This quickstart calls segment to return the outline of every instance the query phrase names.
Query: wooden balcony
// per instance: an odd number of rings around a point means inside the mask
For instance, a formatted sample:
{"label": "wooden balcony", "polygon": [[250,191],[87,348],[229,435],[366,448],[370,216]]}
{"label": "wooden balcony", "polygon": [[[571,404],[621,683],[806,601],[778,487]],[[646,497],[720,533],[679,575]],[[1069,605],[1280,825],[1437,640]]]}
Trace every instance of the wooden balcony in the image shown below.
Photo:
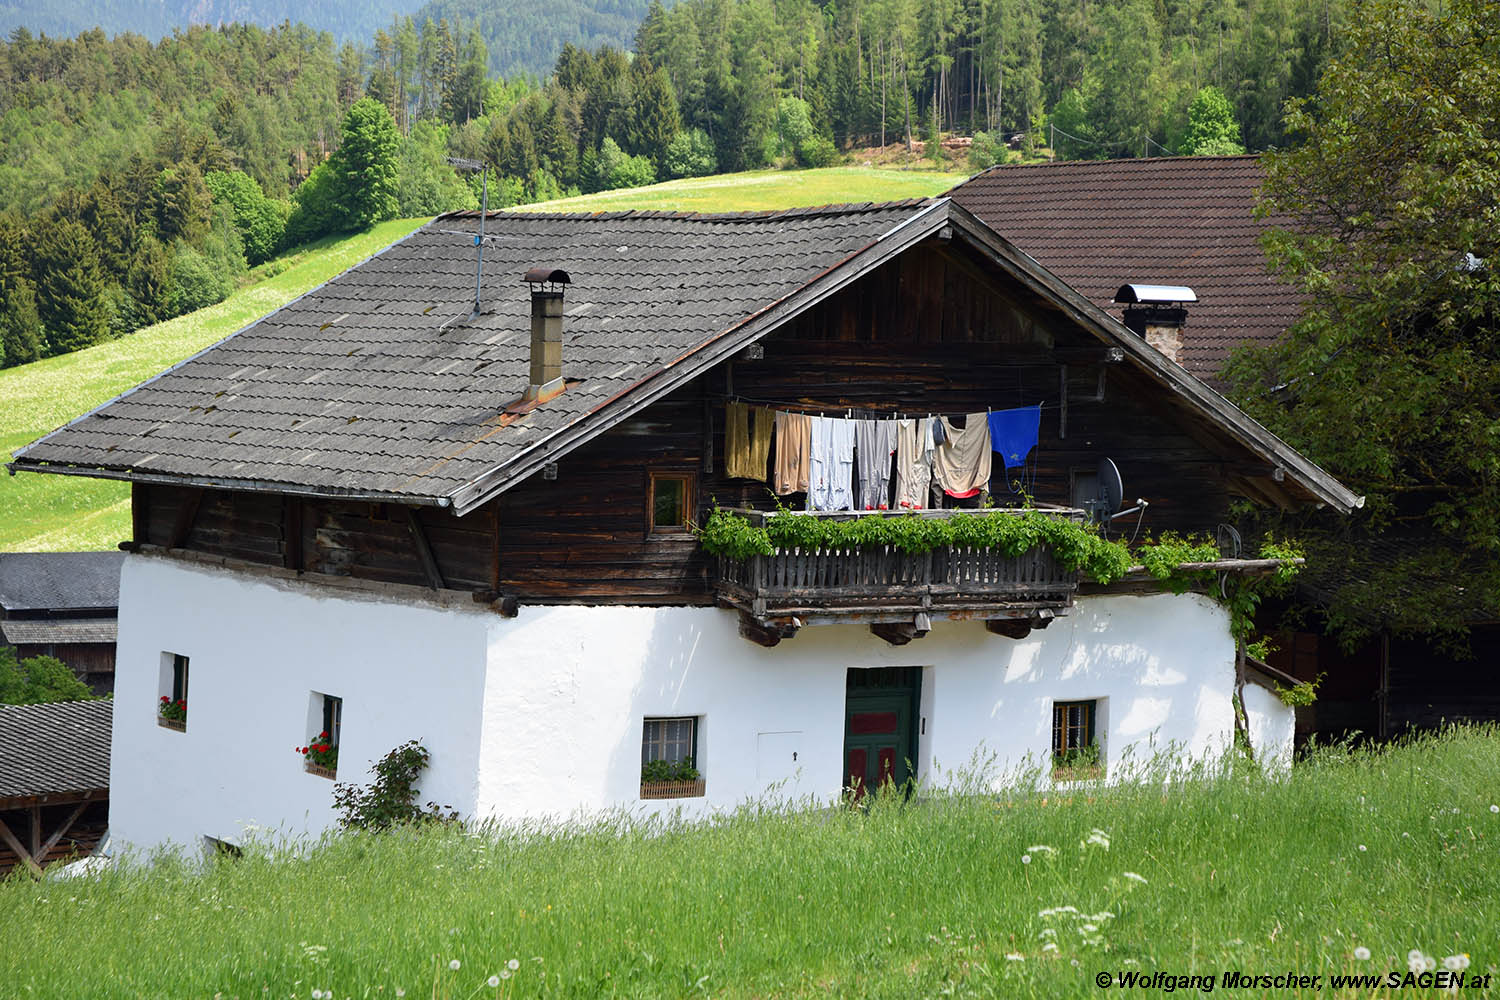
{"label": "wooden balcony", "polygon": [[[926,635],[934,618],[985,620],[992,631],[1017,638],[1068,612],[1078,588],[1079,574],[1060,565],[1044,545],[1015,557],[992,550],[949,547],[913,555],[887,547],[821,550],[792,549],[742,560],[720,557],[715,560],[714,587],[719,604],[740,610],[742,635],[764,645],[773,645],[805,626],[832,624],[866,624],[888,641],[899,644]],[[774,514],[750,510],[735,511],[760,527]],[[1082,521],[1084,513],[1067,507],[1048,511],[1056,516]],[[853,518],[857,513],[797,513],[778,516]],[[913,516],[938,519],[975,511],[925,511]]]}

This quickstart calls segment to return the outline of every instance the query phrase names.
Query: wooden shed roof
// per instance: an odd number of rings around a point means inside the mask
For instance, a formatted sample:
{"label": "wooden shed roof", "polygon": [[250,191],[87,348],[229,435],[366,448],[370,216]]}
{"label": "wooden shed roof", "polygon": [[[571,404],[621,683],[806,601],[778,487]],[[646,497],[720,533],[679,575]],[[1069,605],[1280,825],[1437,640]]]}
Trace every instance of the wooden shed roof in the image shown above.
{"label": "wooden shed roof", "polygon": [[107,790],[109,785],[113,701],[97,700],[30,705],[0,705],[0,806],[15,800],[48,797],[66,798]]}

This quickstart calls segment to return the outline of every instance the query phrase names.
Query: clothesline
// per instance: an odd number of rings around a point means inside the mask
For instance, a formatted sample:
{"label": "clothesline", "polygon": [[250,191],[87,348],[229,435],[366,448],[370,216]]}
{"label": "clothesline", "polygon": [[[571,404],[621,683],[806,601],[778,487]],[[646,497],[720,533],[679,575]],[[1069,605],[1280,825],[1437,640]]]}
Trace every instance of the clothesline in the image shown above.
{"label": "clothesline", "polygon": [[[806,404],[773,400],[733,394],[723,398],[725,403],[743,403],[775,410],[827,417],[831,415],[848,419],[896,420],[941,417],[965,417],[979,409],[962,409],[948,412],[928,411],[895,411],[877,410],[865,407],[819,407]],[[1037,407],[1044,411],[1061,409],[1061,404],[1044,402],[1009,406],[986,406],[984,412],[989,413],[1004,410]]]}

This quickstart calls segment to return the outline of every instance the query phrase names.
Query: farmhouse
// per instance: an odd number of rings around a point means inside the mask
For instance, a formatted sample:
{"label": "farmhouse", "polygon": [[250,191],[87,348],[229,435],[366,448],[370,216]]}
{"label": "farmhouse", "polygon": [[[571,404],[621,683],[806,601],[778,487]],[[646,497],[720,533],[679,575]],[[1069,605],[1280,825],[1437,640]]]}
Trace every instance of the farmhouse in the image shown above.
{"label": "farmhouse", "polygon": [[[1158,592],[1137,574],[1106,586],[1088,580],[1044,545],[1017,556],[960,544],[913,554],[888,545],[709,557],[690,529],[718,506],[776,518],[851,519],[849,507],[914,506],[913,519],[957,519],[983,496],[1069,522],[1097,513],[1110,458],[1145,506],[1111,531],[1214,531],[1232,500],[1348,511],[1359,499],[955,202],[938,200],[729,215],[460,213],[442,217],[312,293],[16,454],[12,469],[124,479],[133,483],[134,526],[122,575],[111,833],[125,843],[239,839],[246,824],[312,832],[332,823],[330,778],[363,781],[368,763],[413,738],[433,753],[422,796],[473,816],[530,817],[607,807],[714,810],[763,793],[827,797],[889,777],[934,780],[979,758],[1004,771],[1032,761],[1058,781],[1116,775],[1158,751],[1216,754],[1235,732],[1236,655],[1224,608],[1207,594]],[[1292,714],[1268,689],[1243,687],[1251,738],[1264,757],[1289,753]],[[1121,290],[1151,331],[1181,320],[1182,303],[1151,304],[1159,289]],[[912,482],[931,450],[940,488]]]}

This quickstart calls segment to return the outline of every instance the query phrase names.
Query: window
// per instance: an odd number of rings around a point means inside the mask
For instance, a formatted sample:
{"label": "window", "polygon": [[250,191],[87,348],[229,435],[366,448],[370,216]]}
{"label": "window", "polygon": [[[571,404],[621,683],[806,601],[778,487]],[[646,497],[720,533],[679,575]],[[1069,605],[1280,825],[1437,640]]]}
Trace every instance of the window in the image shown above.
{"label": "window", "polygon": [[159,683],[159,698],[156,706],[159,726],[185,732],[188,703],[189,657],[171,652],[162,652],[160,660]]}
{"label": "window", "polygon": [[1097,777],[1102,773],[1102,759],[1096,737],[1097,701],[1054,702],[1053,716],[1052,750],[1055,780],[1064,780]]}
{"label": "window", "polygon": [[693,503],[691,475],[684,473],[671,473],[651,472],[650,477],[649,501],[650,517],[650,531],[660,533],[681,533],[687,531]]}
{"label": "window", "polygon": [[318,692],[311,692],[306,725],[309,733],[306,745],[297,747],[298,752],[304,757],[304,769],[310,773],[332,779],[336,774],[341,736],[342,714],[342,698]]}
{"label": "window", "polygon": [[644,720],[641,759],[641,798],[668,798],[702,796],[704,792],[704,781],[698,767],[698,719],[694,717],[648,718]]}

